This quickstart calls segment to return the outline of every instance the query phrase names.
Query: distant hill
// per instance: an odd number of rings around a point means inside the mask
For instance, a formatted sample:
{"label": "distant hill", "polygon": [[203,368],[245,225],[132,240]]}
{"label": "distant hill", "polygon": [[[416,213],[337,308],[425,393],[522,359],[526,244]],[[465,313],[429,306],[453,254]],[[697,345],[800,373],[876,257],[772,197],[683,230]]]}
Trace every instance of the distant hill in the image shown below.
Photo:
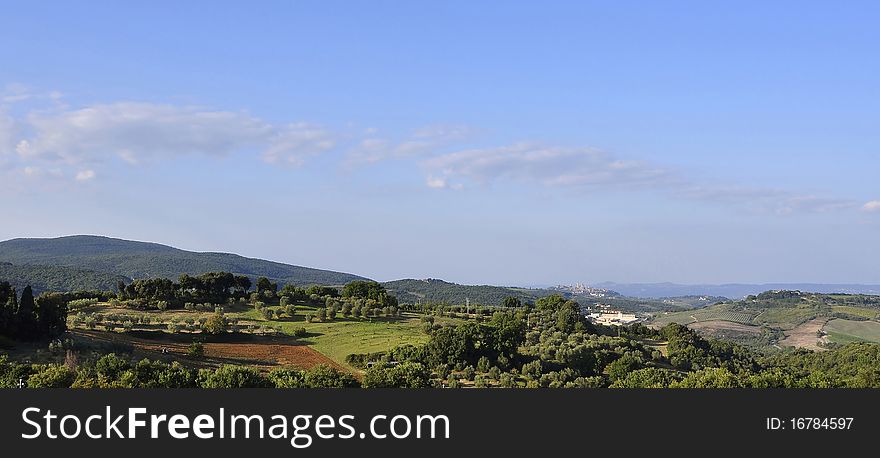
{"label": "distant hill", "polygon": [[124,240],[105,237],[80,235],[57,238],[41,239],[21,238],[0,242],[0,262],[8,262],[17,266],[59,266],[136,279],[155,277],[175,278],[184,273],[194,275],[214,271],[225,271],[253,277],[265,276],[282,284],[289,283],[299,285],[319,284],[324,285],[338,285],[365,278],[350,274],[304,267],[244,257],[235,254],[187,251],[159,244]]}
{"label": "distant hill", "polygon": [[20,294],[25,286],[30,285],[36,294],[47,291],[101,290],[115,290],[118,281],[131,281],[127,277],[118,275],[97,272],[60,266],[18,266],[8,263],[0,263],[0,281],[6,281],[13,285]]}
{"label": "distant hill", "polygon": [[405,279],[382,283],[385,287],[395,295],[401,303],[416,303],[420,300],[426,302],[456,304],[464,304],[467,298],[473,304],[486,305],[490,306],[501,305],[505,297],[511,296],[516,297],[525,302],[554,294],[560,294],[560,292],[544,289],[535,289],[480,285],[463,285],[436,279]]}
{"label": "distant hill", "polygon": [[626,284],[607,282],[593,285],[602,288],[612,289],[626,296],[646,298],[656,298],[690,296],[721,296],[731,298],[740,298],[750,295],[755,295],[765,291],[778,290],[796,290],[830,294],[834,293],[853,294],[880,294],[880,285],[840,284],[786,284],[782,283],[774,284],[754,284],[688,285],[669,283],[642,283]]}

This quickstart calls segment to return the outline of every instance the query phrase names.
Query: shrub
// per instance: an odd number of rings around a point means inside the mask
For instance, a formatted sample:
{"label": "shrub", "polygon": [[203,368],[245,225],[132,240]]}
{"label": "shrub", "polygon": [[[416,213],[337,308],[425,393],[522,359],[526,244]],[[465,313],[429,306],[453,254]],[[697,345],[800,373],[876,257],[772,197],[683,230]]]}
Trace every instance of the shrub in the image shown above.
{"label": "shrub", "polygon": [[307,387],[305,379],[305,373],[304,371],[292,368],[275,368],[268,375],[268,379],[273,383],[276,388],[303,388]]}
{"label": "shrub", "polygon": [[205,369],[199,370],[197,381],[198,385],[202,388],[258,388],[270,386],[269,380],[262,376],[256,369],[242,366],[224,365],[215,370]]}
{"label": "shrub", "polygon": [[406,362],[398,365],[388,366],[377,364],[369,368],[364,376],[363,383],[363,387],[368,388],[423,388],[430,387],[430,373],[421,363],[416,363]]}
{"label": "shrub", "polygon": [[199,357],[199,358],[204,356],[204,345],[200,342],[194,342],[189,345],[187,352],[188,355],[194,357]]}
{"label": "shrub", "polygon": [[223,314],[215,312],[212,316],[208,318],[203,327],[204,331],[209,334],[213,334],[215,335],[222,334],[226,332],[227,324],[226,320]]}
{"label": "shrub", "polygon": [[491,362],[490,361],[486,356],[483,356],[478,359],[476,370],[482,373],[488,372],[491,366]]}
{"label": "shrub", "polygon": [[476,373],[476,372],[473,366],[467,365],[464,369],[462,373],[462,375],[465,379],[473,381]]}
{"label": "shrub", "polygon": [[67,388],[73,383],[76,377],[76,373],[68,367],[55,365],[47,365],[40,371],[29,376],[27,380],[27,386],[30,388]]}
{"label": "shrub", "polygon": [[346,372],[342,372],[327,365],[319,365],[306,372],[305,377],[305,382],[308,387],[313,388],[342,388],[357,387],[359,384],[352,374]]}

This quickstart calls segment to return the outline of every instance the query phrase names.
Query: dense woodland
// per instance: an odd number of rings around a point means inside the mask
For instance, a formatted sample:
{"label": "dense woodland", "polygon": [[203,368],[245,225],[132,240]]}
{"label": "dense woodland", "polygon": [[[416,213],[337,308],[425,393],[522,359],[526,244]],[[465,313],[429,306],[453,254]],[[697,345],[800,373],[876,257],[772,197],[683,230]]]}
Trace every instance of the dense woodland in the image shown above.
{"label": "dense woodland", "polygon": [[9,283],[20,291],[30,285],[35,294],[52,291],[57,292],[68,292],[86,290],[113,290],[119,281],[131,281],[127,277],[77,268],[49,265],[16,265],[6,262],[0,262],[0,279]]}
{"label": "dense woodland", "polygon": [[[160,244],[140,242],[96,236],[80,235],[47,239],[16,239],[0,242],[0,261],[11,263],[17,266],[60,266],[132,279],[156,278],[177,279],[181,274],[223,271],[248,276],[253,279],[263,276],[284,284],[307,286],[312,284],[341,285],[351,281],[365,279],[355,275],[250,258],[228,253],[204,253],[187,251]],[[77,286],[72,282],[73,288],[64,288],[64,292],[80,289],[105,289],[100,285]]]}

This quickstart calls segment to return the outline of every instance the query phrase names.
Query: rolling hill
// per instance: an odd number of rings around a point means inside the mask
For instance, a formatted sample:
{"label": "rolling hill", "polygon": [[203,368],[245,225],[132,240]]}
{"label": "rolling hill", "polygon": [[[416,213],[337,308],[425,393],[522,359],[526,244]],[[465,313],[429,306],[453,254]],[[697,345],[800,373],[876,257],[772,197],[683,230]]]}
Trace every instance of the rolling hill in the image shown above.
{"label": "rolling hill", "polygon": [[[245,257],[233,254],[208,252],[191,252],[159,244],[124,240],[98,236],[78,235],[49,239],[21,238],[0,242],[0,262],[10,263],[19,269],[25,266],[50,266],[76,269],[83,278],[100,274],[126,277],[132,279],[155,277],[175,278],[184,273],[194,275],[214,271],[225,271],[253,277],[265,276],[282,284],[289,283],[299,285],[319,284],[324,285],[338,285],[365,278],[350,274],[304,267]],[[95,288],[104,281],[104,277],[91,279]],[[83,271],[92,271],[88,275]]]}
{"label": "rolling hill", "polygon": [[[827,340],[840,342],[844,339],[880,342],[880,336],[874,328],[880,329],[880,296],[853,294],[825,294],[808,292],[775,290],[749,296],[745,299],[724,301],[699,309],[668,313],[656,313],[651,322],[657,328],[672,323],[686,325],[712,337],[735,341],[758,346],[772,345],[817,347],[818,342]],[[846,336],[836,339],[824,339],[821,331],[826,324],[831,324],[833,331]]]}

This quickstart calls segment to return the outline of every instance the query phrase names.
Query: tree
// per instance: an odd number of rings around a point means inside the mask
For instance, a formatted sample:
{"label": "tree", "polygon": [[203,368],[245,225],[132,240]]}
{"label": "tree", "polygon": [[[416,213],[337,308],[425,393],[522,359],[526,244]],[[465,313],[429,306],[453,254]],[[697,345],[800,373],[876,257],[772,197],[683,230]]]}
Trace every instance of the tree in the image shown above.
{"label": "tree", "polygon": [[7,282],[0,282],[0,335],[13,336],[15,315],[18,308],[16,290]]}
{"label": "tree", "polygon": [[520,299],[512,296],[508,296],[503,299],[502,304],[505,307],[510,308],[514,308],[522,306],[522,303]]}
{"label": "tree", "polygon": [[252,283],[249,277],[241,275],[238,275],[234,277],[235,288],[238,293],[243,295],[252,287]]}
{"label": "tree", "polygon": [[389,307],[398,305],[397,299],[386,291],[385,287],[379,283],[374,281],[368,281],[359,280],[350,282],[343,287],[342,296],[346,298],[358,298],[376,301],[377,305],[381,307]]}
{"label": "tree", "polygon": [[364,388],[425,388],[430,387],[430,372],[421,363],[405,362],[397,365],[386,365],[376,364],[369,368],[366,372],[362,383]]}
{"label": "tree", "polygon": [[638,369],[642,366],[643,362],[642,360],[629,353],[625,354],[608,365],[606,369],[609,377],[613,381],[626,377],[629,373]]}
{"label": "tree", "polygon": [[200,342],[196,341],[196,342],[191,343],[187,350],[187,354],[190,356],[200,358],[204,356],[204,345]]}
{"label": "tree", "polygon": [[42,293],[35,301],[39,327],[42,333],[50,339],[59,337],[67,331],[68,300],[63,294],[55,293]]}
{"label": "tree", "polygon": [[282,367],[273,369],[268,375],[269,380],[274,384],[276,388],[303,388],[307,387],[305,379],[305,372],[301,370],[293,368],[286,368]]}
{"label": "tree", "polygon": [[583,318],[579,305],[573,301],[567,301],[558,308],[556,312],[557,319],[556,328],[565,333],[570,333],[575,330],[576,326]]}
{"label": "tree", "polygon": [[15,315],[15,335],[22,340],[34,340],[40,337],[35,311],[35,302],[31,286],[29,285],[23,289],[19,304],[18,309]]}
{"label": "tree", "polygon": [[277,293],[278,288],[278,284],[276,282],[272,282],[266,277],[259,277],[256,284],[257,293],[263,294],[265,292]]}
{"label": "tree", "polygon": [[38,372],[31,375],[27,380],[27,388],[69,388],[76,378],[76,373],[72,370],[64,366],[48,365]]}
{"label": "tree", "polygon": [[198,374],[198,385],[203,388],[261,388],[270,386],[269,380],[262,376],[259,371],[251,367],[228,365],[224,365],[215,370],[205,369],[201,369]]}
{"label": "tree", "polygon": [[227,328],[227,321],[225,317],[222,312],[215,312],[212,316],[208,318],[203,328],[207,333],[216,335],[225,333]]}
{"label": "tree", "polygon": [[343,372],[326,365],[319,365],[306,372],[305,377],[306,386],[313,388],[342,388],[357,387],[359,384],[356,378],[351,373]]}

